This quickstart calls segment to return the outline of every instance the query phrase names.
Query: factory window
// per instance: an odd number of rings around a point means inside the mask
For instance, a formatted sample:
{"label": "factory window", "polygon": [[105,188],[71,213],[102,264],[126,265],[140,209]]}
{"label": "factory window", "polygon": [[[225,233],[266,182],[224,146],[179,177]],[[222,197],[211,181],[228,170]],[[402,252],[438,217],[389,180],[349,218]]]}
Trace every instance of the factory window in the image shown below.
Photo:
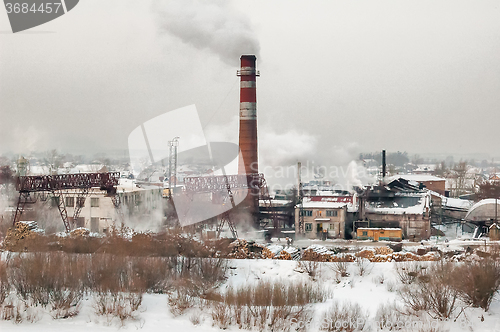
{"label": "factory window", "polygon": [[99,199],[98,197],[96,198],[91,198],[91,207],[99,207]]}
{"label": "factory window", "polygon": [[312,216],[313,211],[311,210],[303,210],[302,213],[303,216]]}
{"label": "factory window", "polygon": [[98,232],[99,230],[99,217],[91,217],[91,223],[90,228],[92,232]]}
{"label": "factory window", "polygon": [[76,203],[77,207],[81,207],[80,208],[85,206],[85,197],[77,197],[77,201]]}
{"label": "factory window", "polygon": [[74,207],[74,197],[66,197],[65,202],[66,207]]}
{"label": "factory window", "polygon": [[308,232],[312,231],[312,223],[305,223],[305,231],[309,231]]}
{"label": "factory window", "polygon": [[326,212],[326,216],[333,217],[331,216],[336,217],[338,216],[338,211],[334,210],[327,210]]}

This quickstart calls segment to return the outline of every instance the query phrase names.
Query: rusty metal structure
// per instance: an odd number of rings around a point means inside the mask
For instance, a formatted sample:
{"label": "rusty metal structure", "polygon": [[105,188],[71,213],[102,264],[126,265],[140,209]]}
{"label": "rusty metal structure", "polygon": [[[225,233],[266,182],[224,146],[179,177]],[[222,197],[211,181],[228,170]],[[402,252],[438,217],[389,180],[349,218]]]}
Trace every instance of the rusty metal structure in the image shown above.
{"label": "rusty metal structure", "polygon": [[78,203],[87,196],[88,196],[93,189],[103,190],[111,198],[116,209],[120,212],[119,207],[119,200],[116,194],[116,189],[120,176],[120,172],[106,172],[104,173],[87,173],[33,176],[20,176],[16,178],[16,189],[19,193],[19,198],[13,220],[13,226],[19,221],[26,205],[35,203],[37,199],[36,194],[50,193],[56,204],[67,232],[71,231],[71,226],[69,222],[64,199],[68,194],[68,190],[73,190],[77,195],[77,202],[76,207],[74,211],[73,220],[77,219],[83,205]]}
{"label": "rusty metal structure", "polygon": [[[258,174],[234,175],[226,175],[203,177],[186,177],[184,180],[186,193],[197,193],[210,192],[216,194],[223,194],[230,199],[232,207],[236,207],[233,197],[233,191],[247,191],[247,194],[250,199],[263,200],[264,206],[261,210],[266,211],[253,211],[255,220],[255,226],[259,227],[262,226],[260,222],[264,219],[272,219],[274,232],[278,232],[282,216],[276,212],[280,209],[273,207],[267,184],[263,174]],[[218,226],[218,234],[222,228],[227,223],[234,236],[236,233],[235,226],[230,217],[229,211],[218,216],[219,221]],[[257,188],[256,196],[252,196]],[[246,208],[244,200],[243,202],[243,208]]]}

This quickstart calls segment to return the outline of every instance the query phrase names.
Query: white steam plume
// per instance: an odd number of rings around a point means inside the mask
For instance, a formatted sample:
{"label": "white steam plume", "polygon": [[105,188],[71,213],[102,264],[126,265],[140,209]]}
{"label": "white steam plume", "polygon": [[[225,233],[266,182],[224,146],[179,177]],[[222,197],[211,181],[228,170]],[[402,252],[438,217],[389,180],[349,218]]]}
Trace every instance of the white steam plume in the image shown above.
{"label": "white steam plume", "polygon": [[161,19],[161,29],[179,38],[185,43],[199,49],[207,49],[219,56],[222,61],[231,66],[235,66],[241,54],[254,54],[259,58],[260,47],[248,17],[232,8],[229,1],[223,0],[212,1],[196,0],[170,0],[155,5]]}

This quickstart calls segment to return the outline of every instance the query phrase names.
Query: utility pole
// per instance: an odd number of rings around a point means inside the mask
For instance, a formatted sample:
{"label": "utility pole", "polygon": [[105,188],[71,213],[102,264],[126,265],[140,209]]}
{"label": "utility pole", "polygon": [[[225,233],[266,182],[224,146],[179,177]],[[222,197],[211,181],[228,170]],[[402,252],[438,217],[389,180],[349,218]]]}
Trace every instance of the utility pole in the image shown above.
{"label": "utility pole", "polygon": [[299,207],[299,225],[298,233],[300,234],[304,234],[304,221],[303,200],[303,194],[301,176],[301,162],[298,162],[297,167],[297,174],[298,182],[297,195]]}
{"label": "utility pole", "polygon": [[[177,148],[179,144],[178,140],[179,140],[180,137],[175,137],[170,141],[168,142],[169,146],[169,169],[168,173],[169,177],[168,180],[171,193],[172,193],[174,189],[175,191],[177,175],[176,177],[177,161]],[[173,183],[174,182],[172,187],[172,176],[174,179]]]}

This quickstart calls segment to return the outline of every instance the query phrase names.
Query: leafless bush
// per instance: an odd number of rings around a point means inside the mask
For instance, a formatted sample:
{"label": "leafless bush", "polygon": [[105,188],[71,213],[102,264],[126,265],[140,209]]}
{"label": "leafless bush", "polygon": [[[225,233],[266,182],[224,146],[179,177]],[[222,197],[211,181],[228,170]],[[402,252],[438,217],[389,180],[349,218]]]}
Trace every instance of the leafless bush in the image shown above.
{"label": "leafless bush", "polygon": [[360,307],[359,304],[355,303],[346,302],[340,305],[336,300],[325,313],[321,322],[321,330],[328,331],[343,331],[347,332],[358,331],[362,331],[365,327],[369,314]]}
{"label": "leafless bush", "polygon": [[468,262],[458,267],[455,274],[455,284],[461,299],[466,303],[475,307],[480,307],[487,311],[495,294],[497,293],[500,288],[500,265],[499,261],[487,257],[480,262]]}
{"label": "leafless bush", "polygon": [[68,318],[78,315],[80,308],[81,303],[83,296],[83,292],[74,290],[62,289],[53,293],[51,297],[51,314],[54,319]]}
{"label": "leafless bush", "polygon": [[11,301],[1,307],[1,319],[4,320],[13,320],[15,316],[15,306]]}
{"label": "leafless bush", "polygon": [[196,291],[191,289],[189,284],[183,283],[178,283],[174,291],[172,291],[168,294],[167,299],[171,313],[175,316],[181,315],[188,309],[193,307],[196,303],[196,297],[195,299]]}
{"label": "leafless bush", "polygon": [[[254,325],[258,330],[287,331],[290,329],[292,320],[303,322],[310,322],[312,315],[308,304],[323,301],[332,294],[319,286],[308,283],[304,283],[263,282],[253,286],[244,286],[237,289],[228,288],[224,294],[223,301],[230,310],[233,323],[240,328],[251,329]],[[218,317],[225,317],[225,312],[222,307],[215,307],[214,311]],[[221,302],[213,301],[218,304]],[[299,330],[305,328],[302,326]]]}
{"label": "leafless bush", "polygon": [[299,261],[298,264],[298,268],[302,269],[303,270],[312,278],[313,278],[317,276],[320,265],[320,262],[316,261]]}
{"label": "leafless bush", "polygon": [[442,261],[434,263],[425,275],[418,276],[412,284],[406,285],[398,292],[404,304],[408,306],[412,311],[417,312],[421,310],[427,311],[433,318],[446,319],[450,318],[455,308],[455,303],[459,294],[454,284],[453,286],[455,269],[453,264]]}
{"label": "leafless bush", "polygon": [[368,259],[360,257],[357,257],[355,262],[357,270],[359,275],[362,276],[369,274],[373,268],[373,263],[371,263]]}
{"label": "leafless bush", "polygon": [[381,304],[377,310],[375,318],[376,324],[378,329],[383,330],[383,329],[392,331],[396,330],[400,330],[404,327],[407,320],[407,316],[402,314],[402,310],[395,304]]}
{"label": "leafless bush", "polygon": [[213,321],[213,326],[216,326],[221,329],[226,329],[230,326],[231,322],[231,312],[230,308],[227,304],[223,303],[219,303],[215,305],[214,305],[211,312],[211,316]]}
{"label": "leafless bush", "polygon": [[418,262],[412,261],[405,262],[395,262],[395,269],[400,281],[404,284],[410,284],[415,281],[418,276],[425,274],[425,267]]}
{"label": "leafless bush", "polygon": [[139,308],[142,302],[142,293],[128,293],[107,291],[105,292],[97,292],[94,296],[94,309],[96,314],[100,316],[106,316],[109,323],[115,317],[119,319],[123,326],[125,320],[129,319],[136,320],[137,316],[136,312]]}
{"label": "leafless bush", "polygon": [[349,275],[348,271],[347,273],[348,267],[348,263],[346,262],[334,262],[332,267],[331,265],[331,267],[334,272],[341,277],[348,277]]}
{"label": "leafless bush", "polygon": [[189,318],[190,322],[194,325],[198,325],[202,322],[200,314],[197,312],[198,313],[193,313]]}
{"label": "leafless bush", "polygon": [[29,253],[31,254],[21,255],[11,260],[9,271],[9,279],[19,297],[29,306],[40,306],[45,307],[53,302],[57,311],[65,306],[63,303],[68,301],[68,297],[71,299],[69,305],[76,307],[81,299],[82,288],[81,277],[84,273],[67,255],[58,253]]}

